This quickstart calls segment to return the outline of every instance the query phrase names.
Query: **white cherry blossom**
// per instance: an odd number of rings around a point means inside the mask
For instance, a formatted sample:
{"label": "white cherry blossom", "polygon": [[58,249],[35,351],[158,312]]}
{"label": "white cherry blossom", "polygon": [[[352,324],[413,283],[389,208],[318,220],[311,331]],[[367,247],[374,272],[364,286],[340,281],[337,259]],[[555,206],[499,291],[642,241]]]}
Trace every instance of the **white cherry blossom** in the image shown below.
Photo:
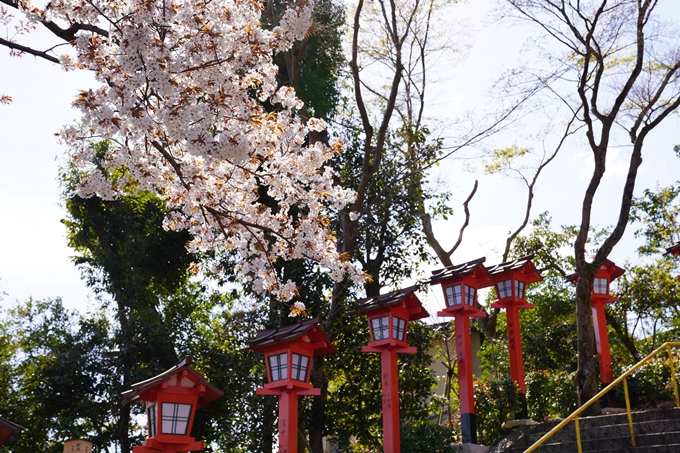
{"label": "white cherry blossom", "polygon": [[[291,282],[279,282],[272,265],[278,259],[308,258],[319,262],[338,280],[348,275],[358,281],[362,276],[337,253],[334,234],[329,228],[328,211],[340,209],[353,199],[354,193],[333,184],[333,171],[324,164],[343,144],[307,144],[308,130],[321,131],[327,126],[322,120],[311,120],[305,126],[296,113],[303,105],[290,87],[277,88],[272,52],[285,50],[307,33],[311,25],[312,1],[301,0],[289,8],[276,28],[268,32],[260,26],[260,2],[252,0],[105,0],[54,0],[41,10],[24,1],[21,7],[31,20],[86,24],[71,43],[76,54],[59,57],[65,69],[85,68],[95,72],[99,87],[81,92],[73,104],[83,113],[78,127],[66,126],[60,133],[60,140],[74,150],[74,161],[87,176],[78,189],[82,196],[97,195],[110,200],[124,190],[149,190],[162,196],[176,210],[164,221],[167,229],[187,229],[194,237],[188,249],[198,251],[220,248],[237,253],[241,258],[234,270],[243,278],[251,280],[256,292],[271,293],[285,301],[293,298],[297,290]],[[91,143],[107,138],[113,143],[104,159],[105,169],[128,169],[124,177],[113,183],[96,169]],[[265,195],[275,202],[264,203]]]}

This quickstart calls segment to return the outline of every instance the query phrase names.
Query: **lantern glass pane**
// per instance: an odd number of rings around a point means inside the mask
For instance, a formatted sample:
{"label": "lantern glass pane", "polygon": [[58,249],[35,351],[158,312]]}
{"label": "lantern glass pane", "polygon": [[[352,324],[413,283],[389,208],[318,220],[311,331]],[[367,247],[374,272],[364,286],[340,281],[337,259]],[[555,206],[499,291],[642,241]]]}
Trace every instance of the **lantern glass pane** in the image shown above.
{"label": "lantern glass pane", "polygon": [[307,373],[309,366],[309,357],[301,354],[293,353],[292,356],[292,379],[305,382],[307,381]]}
{"label": "lantern glass pane", "polygon": [[375,318],[371,319],[371,324],[373,336],[373,341],[377,341],[389,338],[389,316],[383,316],[385,317]]}
{"label": "lantern glass pane", "polygon": [[608,279],[606,278],[595,278],[594,283],[593,290],[595,294],[608,294]]}
{"label": "lantern glass pane", "polygon": [[462,285],[453,285],[455,286],[446,287],[445,289],[446,303],[448,307],[458,305],[462,303],[461,294],[462,296]]}
{"label": "lantern glass pane", "polygon": [[476,296],[476,288],[468,286],[466,286],[466,304],[470,306],[475,306]]}
{"label": "lantern glass pane", "polygon": [[509,279],[508,280],[502,281],[497,284],[497,291],[499,299],[507,298],[512,296],[512,281],[513,280]]}
{"label": "lantern glass pane", "polygon": [[156,435],[157,431],[157,421],[156,408],[156,404],[147,407],[148,425],[148,437],[152,437]]}
{"label": "lantern glass pane", "polygon": [[186,435],[189,421],[191,413],[192,405],[188,404],[169,403],[163,402],[161,408],[161,433],[165,434]]}
{"label": "lantern glass pane", "polygon": [[515,281],[516,285],[516,297],[523,299],[524,299],[525,289],[525,283],[517,280]]}
{"label": "lantern glass pane", "polygon": [[268,357],[271,376],[271,382],[288,379],[287,378],[288,365],[287,361],[288,357],[287,351],[281,354],[271,355]]}
{"label": "lantern glass pane", "polygon": [[400,341],[404,341],[406,322],[405,320],[394,316],[393,321],[393,338]]}

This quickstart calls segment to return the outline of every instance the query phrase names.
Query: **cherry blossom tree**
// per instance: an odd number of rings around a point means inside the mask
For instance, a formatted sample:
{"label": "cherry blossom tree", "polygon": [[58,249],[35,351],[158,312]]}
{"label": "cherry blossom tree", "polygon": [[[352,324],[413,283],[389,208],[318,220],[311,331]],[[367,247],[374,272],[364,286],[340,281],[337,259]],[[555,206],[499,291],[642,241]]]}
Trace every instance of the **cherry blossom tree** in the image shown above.
{"label": "cherry blossom tree", "polygon": [[[279,281],[272,264],[279,259],[309,258],[323,265],[336,280],[349,275],[358,282],[362,276],[338,253],[328,217],[329,209],[338,210],[354,199],[354,192],[333,185],[333,171],[323,164],[342,148],[342,143],[308,143],[309,132],[325,130],[325,122],[313,118],[303,123],[298,112],[304,107],[290,87],[277,88],[272,53],[285,51],[310,31],[312,1],[293,2],[271,31],[259,25],[263,4],[253,1],[206,2],[54,0],[39,8],[26,1],[0,0],[24,16],[19,20],[4,6],[0,15],[5,26],[13,22],[24,32],[43,24],[60,40],[47,51],[27,47],[11,39],[0,42],[16,53],[28,53],[60,64],[67,70],[84,69],[93,71],[100,86],[80,93],[73,104],[82,112],[81,123],[61,129],[59,141],[75,150],[75,161],[84,176],[78,194],[113,199],[123,190],[147,190],[161,195],[174,210],[164,224],[171,230],[187,229],[194,239],[188,244],[190,251],[225,249],[242,257],[235,269],[238,276],[252,280],[255,292],[270,293],[287,302],[297,293],[294,283]],[[106,138],[114,144],[104,156],[97,156],[91,144]],[[60,44],[70,44],[70,51],[57,56]]]}

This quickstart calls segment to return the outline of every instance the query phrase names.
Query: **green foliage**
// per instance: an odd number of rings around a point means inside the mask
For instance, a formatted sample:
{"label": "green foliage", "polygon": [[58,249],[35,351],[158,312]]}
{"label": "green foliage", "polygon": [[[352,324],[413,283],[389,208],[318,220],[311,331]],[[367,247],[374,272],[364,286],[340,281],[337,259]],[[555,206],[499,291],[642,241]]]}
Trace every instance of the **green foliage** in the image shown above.
{"label": "green foliage", "polygon": [[447,428],[424,421],[407,424],[401,429],[401,451],[405,453],[454,453],[456,450],[453,445],[451,437],[451,431]]}
{"label": "green foliage", "polygon": [[482,445],[495,445],[506,433],[501,426],[513,417],[520,410],[521,406],[518,387],[515,382],[509,376],[475,381],[474,392],[478,443]]}
{"label": "green foliage", "polygon": [[485,160],[483,164],[484,168],[484,173],[488,174],[492,174],[506,172],[513,169],[513,165],[517,159],[532,152],[531,148],[520,147],[516,145],[509,146],[511,147],[500,149],[496,149],[490,154],[489,158]]}
{"label": "green foliage", "polygon": [[[674,400],[674,396],[667,355],[664,353],[632,374],[627,379],[628,390],[631,406],[638,409],[653,408]],[[625,391],[622,384],[616,387],[616,395],[617,401],[625,402]],[[626,371],[625,367],[620,373]]]}
{"label": "green foliage", "polygon": [[657,347],[664,341],[676,341],[680,336],[678,319],[680,319],[680,283],[675,276],[678,271],[677,263],[667,257],[660,257],[651,264],[635,266],[626,266],[626,273],[616,280],[617,286],[616,293],[620,301],[610,307],[611,313],[625,323],[629,337],[634,338],[639,357],[646,355]]}
{"label": "green foliage", "polygon": [[665,187],[657,187],[655,192],[646,188],[641,197],[632,199],[631,222],[640,222],[643,227],[635,231],[635,237],[645,237],[645,243],[638,248],[638,253],[644,256],[654,255],[664,251],[664,249],[680,241],[680,224],[677,219],[680,212],[680,202],[677,201],[680,194],[680,180],[673,185]]}
{"label": "green foliage", "polygon": [[40,301],[29,300],[1,312],[0,363],[3,370],[0,389],[0,412],[9,419],[25,428],[11,447],[11,451],[18,453],[39,451],[60,453],[63,449],[63,442],[70,439],[84,438],[92,441],[96,451],[103,451],[116,438],[117,422],[111,411],[120,400],[121,384],[116,377],[116,369],[111,353],[110,324],[101,313],[80,316],[64,309],[60,299]]}
{"label": "green foliage", "polygon": [[543,421],[555,418],[562,418],[568,415],[577,408],[575,389],[575,372],[571,372],[550,370],[537,370],[526,373],[525,380],[527,388],[527,402],[529,417],[536,421]]}
{"label": "green foliage", "polygon": [[[344,320],[347,326],[336,341],[337,353],[326,358],[331,379],[327,407],[327,416],[329,421],[328,434],[344,451],[369,452],[380,450],[382,439],[382,423],[380,367],[380,354],[366,354],[361,352],[361,346],[368,344],[370,338],[365,317],[351,316]],[[430,328],[419,322],[411,322],[408,334],[408,342],[419,350],[415,355],[399,355],[400,417],[406,423],[419,423],[427,419],[428,411],[425,402],[436,382],[429,368],[432,358],[427,352],[432,345],[434,334]]]}

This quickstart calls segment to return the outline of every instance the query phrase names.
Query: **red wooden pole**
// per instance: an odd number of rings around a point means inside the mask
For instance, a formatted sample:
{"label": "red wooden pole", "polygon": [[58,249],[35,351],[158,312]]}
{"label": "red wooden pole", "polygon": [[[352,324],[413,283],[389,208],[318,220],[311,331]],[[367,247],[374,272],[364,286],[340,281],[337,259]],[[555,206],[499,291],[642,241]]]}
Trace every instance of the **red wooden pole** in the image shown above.
{"label": "red wooden pole", "polygon": [[282,391],[279,397],[279,418],[278,425],[279,453],[298,453],[298,395],[294,388],[292,391]]}
{"label": "red wooden pole", "polygon": [[459,393],[461,421],[462,442],[476,444],[476,427],[473,386],[469,320],[469,316],[463,315],[455,316],[455,322],[456,350],[458,371]]}
{"label": "red wooden pole", "polygon": [[[602,387],[604,387],[613,381],[613,374],[611,357],[610,352],[610,348],[606,323],[604,302],[598,301],[594,301],[591,306],[592,311],[598,359]],[[612,389],[605,398],[604,401],[608,407],[617,407],[615,392]]]}
{"label": "red wooden pole", "polygon": [[383,449],[384,453],[400,453],[400,429],[399,406],[398,381],[397,350],[391,348],[381,352],[382,399],[383,419]]}
{"label": "red wooden pole", "polygon": [[514,304],[506,308],[508,343],[508,348],[510,359],[511,377],[517,384],[520,390],[520,395],[522,406],[521,412],[517,415],[519,419],[524,419],[528,418],[528,412],[526,402],[526,388],[523,361],[519,312],[517,307]]}

